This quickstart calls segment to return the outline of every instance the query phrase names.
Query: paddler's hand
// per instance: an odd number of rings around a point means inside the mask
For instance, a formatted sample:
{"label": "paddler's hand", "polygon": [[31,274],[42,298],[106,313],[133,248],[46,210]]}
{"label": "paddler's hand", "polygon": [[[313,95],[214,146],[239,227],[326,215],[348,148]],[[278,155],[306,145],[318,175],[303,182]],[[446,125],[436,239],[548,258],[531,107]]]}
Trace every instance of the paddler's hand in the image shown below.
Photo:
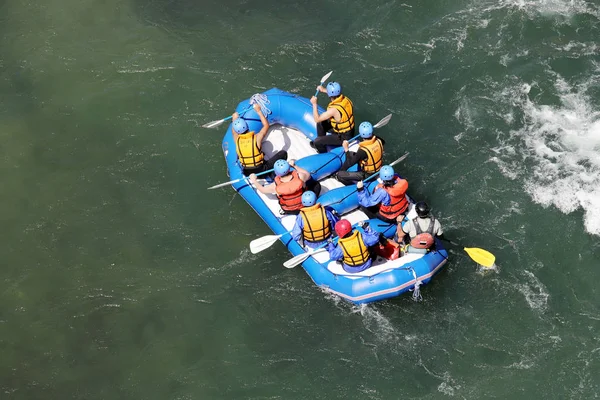
{"label": "paddler's hand", "polygon": [[357,183],[357,190],[359,191],[363,190],[364,186],[364,184],[362,180],[358,182]]}
{"label": "paddler's hand", "polygon": [[258,112],[259,116],[261,112],[262,114],[261,106],[259,104],[255,104],[254,103],[253,108],[257,114]]}
{"label": "paddler's hand", "polygon": [[288,164],[293,167],[294,165],[295,167],[295,161],[296,160],[293,159],[289,160]]}
{"label": "paddler's hand", "polygon": [[344,152],[348,152],[349,150],[349,144],[347,140],[345,140],[342,142],[342,146],[344,150]]}
{"label": "paddler's hand", "polygon": [[322,85],[318,85],[320,86],[317,86],[316,90],[322,93],[327,93],[327,91]]}
{"label": "paddler's hand", "polygon": [[316,106],[317,104],[317,98],[318,97],[312,96],[310,100],[311,104],[313,104],[313,106]]}
{"label": "paddler's hand", "polygon": [[239,118],[239,116],[238,112],[234,112],[232,115],[232,121],[234,121]]}
{"label": "paddler's hand", "polygon": [[250,180],[252,184],[256,185],[257,181],[257,177],[256,174],[252,173],[249,177]]}

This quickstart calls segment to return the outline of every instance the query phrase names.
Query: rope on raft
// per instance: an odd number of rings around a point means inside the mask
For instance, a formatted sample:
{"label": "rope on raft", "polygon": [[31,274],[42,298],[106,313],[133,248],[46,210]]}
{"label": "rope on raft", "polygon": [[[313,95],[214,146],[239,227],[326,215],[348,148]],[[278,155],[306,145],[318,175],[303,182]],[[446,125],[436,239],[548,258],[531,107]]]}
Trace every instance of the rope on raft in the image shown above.
{"label": "rope on raft", "polygon": [[268,104],[270,104],[270,101],[266,95],[264,94],[257,93],[257,94],[252,95],[250,99],[250,104],[252,105],[256,104],[260,105],[262,113],[266,117],[272,113],[270,109],[268,108]]}

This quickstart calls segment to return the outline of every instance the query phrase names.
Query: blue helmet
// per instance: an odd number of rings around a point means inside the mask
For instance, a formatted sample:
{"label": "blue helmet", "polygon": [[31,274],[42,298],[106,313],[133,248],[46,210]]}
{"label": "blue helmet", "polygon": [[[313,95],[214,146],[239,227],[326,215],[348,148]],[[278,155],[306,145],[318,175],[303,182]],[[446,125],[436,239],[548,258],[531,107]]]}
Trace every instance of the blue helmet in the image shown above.
{"label": "blue helmet", "polygon": [[373,127],[371,123],[365,121],[360,124],[359,129],[359,133],[361,137],[361,138],[368,139],[372,137],[373,135]]}
{"label": "blue helmet", "polygon": [[280,159],[275,162],[274,167],[274,171],[277,176],[283,176],[288,174],[290,170],[290,166],[288,162],[285,160]]}
{"label": "blue helmet", "polygon": [[237,118],[233,123],[233,130],[238,134],[242,134],[249,130],[247,123],[243,118]]}
{"label": "blue helmet", "polygon": [[380,178],[384,181],[389,181],[393,179],[395,174],[393,167],[388,165],[386,165],[381,168],[380,173]]}
{"label": "blue helmet", "polygon": [[341,86],[339,83],[335,82],[329,82],[326,87],[327,93],[329,97],[336,97],[340,95],[341,93]]}
{"label": "blue helmet", "polygon": [[307,191],[303,193],[302,198],[302,203],[304,207],[308,207],[313,206],[316,202],[316,194],[312,191]]}

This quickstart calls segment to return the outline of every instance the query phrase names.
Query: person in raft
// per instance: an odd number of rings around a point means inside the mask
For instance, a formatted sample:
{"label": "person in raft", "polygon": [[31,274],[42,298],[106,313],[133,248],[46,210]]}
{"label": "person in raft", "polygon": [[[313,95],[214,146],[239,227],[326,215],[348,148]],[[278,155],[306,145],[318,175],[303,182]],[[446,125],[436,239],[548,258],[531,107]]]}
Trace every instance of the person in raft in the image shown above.
{"label": "person in raft", "polygon": [[302,196],[302,202],[303,208],[300,209],[300,213],[296,218],[295,224],[292,230],[291,235],[294,240],[299,241],[309,248],[316,248],[323,244],[326,240],[332,236],[333,228],[339,219],[333,214],[329,208],[325,208],[321,204],[316,202],[317,198],[316,194],[311,191],[305,191]]}
{"label": "person in raft", "polygon": [[[397,235],[398,239],[405,238],[407,235],[410,240],[407,250],[408,253],[426,253],[435,243],[434,237],[443,238],[443,231],[440,222],[431,215],[429,207],[426,202],[421,201],[416,203],[415,208],[417,214],[416,218],[407,221],[403,224],[398,224]],[[397,240],[402,244],[404,240]]]}
{"label": "person in raft", "polygon": [[358,224],[362,229],[362,233],[357,229],[353,229],[349,221],[344,218],[336,223],[335,230],[339,238],[337,245],[329,243],[328,248],[330,259],[335,261],[342,260],[342,266],[345,271],[351,273],[361,272],[367,269],[371,266],[372,262],[370,247],[378,243],[379,239],[380,233],[369,228],[368,223],[362,222]]}
{"label": "person in raft", "polygon": [[393,167],[386,165],[381,168],[379,176],[383,183],[378,184],[371,195],[368,190],[364,190],[363,180],[357,183],[359,203],[363,208],[364,212],[371,217],[375,217],[385,222],[390,223],[400,222],[404,219],[404,215],[407,211],[409,203],[406,197],[406,192],[408,188],[408,182],[395,174]]}
{"label": "person in raft", "polygon": [[[313,96],[310,100],[313,106],[313,116],[317,126],[317,138],[310,144],[316,148],[318,153],[323,153],[327,152],[327,146],[340,147],[343,141],[351,139],[354,135],[355,127],[352,101],[341,93],[341,87],[339,83],[335,82],[329,82],[325,88],[318,86],[317,90],[328,94],[330,101],[325,112],[319,115],[317,104],[317,97]],[[326,134],[331,131],[331,135]]]}
{"label": "person in raft", "polygon": [[274,165],[274,171],[276,176],[274,182],[264,186],[258,183],[256,174],[250,174],[250,180],[257,190],[264,194],[276,194],[283,214],[298,214],[303,206],[301,198],[306,189],[313,191],[317,197],[321,189],[320,183],[312,178],[310,173],[306,170],[298,166],[295,166],[293,161],[288,162],[285,160],[277,160]]}
{"label": "person in raft", "polygon": [[233,140],[236,145],[236,149],[239,161],[243,169],[243,174],[248,175],[261,172],[272,169],[277,160],[287,160],[287,152],[283,150],[276,153],[267,161],[262,150],[262,143],[270,126],[267,119],[262,113],[260,105],[254,104],[253,108],[259,116],[263,126],[259,132],[249,131],[248,123],[235,112],[232,116],[232,132]]}
{"label": "person in raft", "polygon": [[[359,126],[359,133],[361,140],[359,143],[359,149],[355,152],[349,151],[349,144],[347,140],[343,141],[342,145],[346,154],[345,162],[336,176],[339,182],[345,185],[349,185],[353,184],[357,181],[364,180],[367,176],[377,172],[381,169],[383,163],[382,159],[383,155],[383,148],[385,141],[377,136],[373,135],[373,125],[369,122],[362,122]],[[359,163],[359,171],[353,172],[347,171],[352,165]]]}

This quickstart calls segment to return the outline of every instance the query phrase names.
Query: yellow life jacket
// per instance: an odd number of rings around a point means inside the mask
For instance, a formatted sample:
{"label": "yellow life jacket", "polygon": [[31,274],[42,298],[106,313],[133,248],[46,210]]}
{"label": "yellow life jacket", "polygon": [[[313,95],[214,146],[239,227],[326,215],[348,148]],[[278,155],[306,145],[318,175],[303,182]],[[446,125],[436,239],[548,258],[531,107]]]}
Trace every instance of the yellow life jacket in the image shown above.
{"label": "yellow life jacket", "polygon": [[374,136],[369,139],[364,140],[359,143],[359,147],[367,154],[368,158],[360,163],[362,171],[369,173],[375,173],[379,171],[382,165],[383,147],[381,140]]}
{"label": "yellow life jacket", "polygon": [[309,207],[305,207],[300,210],[300,214],[303,221],[303,236],[306,241],[315,242],[326,240],[331,234],[331,229],[329,221],[327,218],[325,209],[318,202],[314,205]]}
{"label": "yellow life jacket", "polygon": [[333,107],[340,112],[341,118],[339,122],[332,117],[330,120],[332,127],[334,133],[341,134],[350,131],[354,128],[355,122],[354,124],[353,106],[352,102],[342,94],[328,104],[327,108]]}
{"label": "yellow life jacket", "polygon": [[339,239],[338,244],[342,247],[343,255],[343,262],[348,265],[353,266],[358,266],[367,262],[370,256],[368,248],[364,242],[361,233],[357,230],[356,230],[348,237]]}
{"label": "yellow life jacket", "polygon": [[257,144],[255,132],[251,131],[243,134],[239,134],[237,139],[236,148],[239,160],[244,168],[254,168],[262,165],[265,156]]}

